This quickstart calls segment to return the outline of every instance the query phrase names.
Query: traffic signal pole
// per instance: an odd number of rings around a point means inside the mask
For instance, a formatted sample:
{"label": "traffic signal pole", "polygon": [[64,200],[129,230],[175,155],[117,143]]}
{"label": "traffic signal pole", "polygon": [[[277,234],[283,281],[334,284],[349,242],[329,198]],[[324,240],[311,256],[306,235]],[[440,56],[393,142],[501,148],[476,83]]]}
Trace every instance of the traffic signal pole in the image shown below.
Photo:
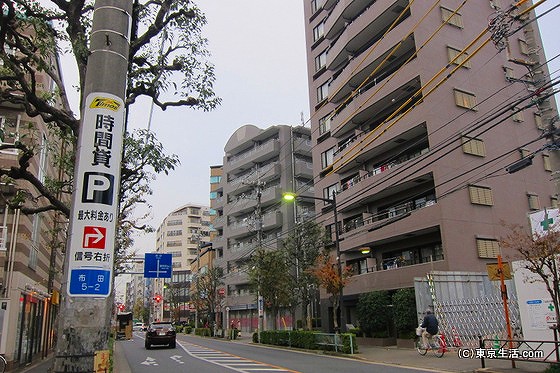
{"label": "traffic signal pole", "polygon": [[114,294],[112,288],[115,236],[118,220],[118,209],[122,144],[124,129],[124,104],[127,76],[133,1],[128,0],[95,0],[94,11],[81,113],[81,120],[76,153],[76,161],[69,230],[64,263],[61,310],[58,318],[56,354],[51,372],[94,372],[94,358],[96,353],[108,349],[108,343]]}

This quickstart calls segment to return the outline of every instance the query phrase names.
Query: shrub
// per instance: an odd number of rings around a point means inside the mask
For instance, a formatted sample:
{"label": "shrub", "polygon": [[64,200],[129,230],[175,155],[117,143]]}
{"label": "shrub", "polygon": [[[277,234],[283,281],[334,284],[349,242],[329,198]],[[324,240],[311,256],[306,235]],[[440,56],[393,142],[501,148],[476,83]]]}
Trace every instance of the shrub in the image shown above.
{"label": "shrub", "polygon": [[389,306],[391,302],[388,291],[373,291],[373,292],[362,294],[359,298],[357,306],[357,317],[360,325],[360,329],[368,336],[379,337],[381,338],[389,336],[389,331],[388,326],[392,324],[392,312]]}
{"label": "shrub", "polygon": [[418,325],[418,321],[416,307],[415,292],[413,288],[402,288],[395,292],[392,297],[394,322],[398,338],[415,338],[415,329]]}
{"label": "shrub", "polygon": [[183,327],[183,333],[188,334],[190,334],[191,333],[193,328],[192,327],[191,325],[187,325]]}
{"label": "shrub", "polygon": [[210,328],[195,328],[195,335],[210,337],[211,336],[211,332]]}

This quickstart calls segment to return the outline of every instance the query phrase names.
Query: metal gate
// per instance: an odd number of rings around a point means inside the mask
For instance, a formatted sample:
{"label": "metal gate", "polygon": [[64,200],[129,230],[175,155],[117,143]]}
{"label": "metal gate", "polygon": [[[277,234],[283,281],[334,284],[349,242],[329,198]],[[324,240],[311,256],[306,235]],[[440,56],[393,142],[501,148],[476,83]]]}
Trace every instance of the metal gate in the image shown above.
{"label": "metal gate", "polygon": [[[425,309],[432,308],[440,324],[440,334],[444,335],[445,341],[448,346],[478,348],[480,335],[483,339],[496,340],[507,339],[507,334],[504,309],[499,282],[490,281],[486,273],[432,271],[423,278],[415,278],[416,303],[420,323]],[[519,311],[514,284],[512,280],[507,280],[506,284],[508,297],[509,315],[514,339],[522,339]]]}

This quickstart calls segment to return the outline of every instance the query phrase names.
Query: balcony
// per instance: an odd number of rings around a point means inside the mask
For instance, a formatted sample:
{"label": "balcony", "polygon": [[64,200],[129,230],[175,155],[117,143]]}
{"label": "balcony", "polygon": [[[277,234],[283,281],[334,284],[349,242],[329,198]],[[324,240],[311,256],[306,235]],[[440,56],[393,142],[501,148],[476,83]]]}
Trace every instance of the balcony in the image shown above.
{"label": "balcony", "polygon": [[310,139],[301,138],[299,137],[295,137],[293,143],[293,150],[294,154],[298,154],[310,157],[311,155],[311,147],[312,147]]}
{"label": "balcony", "polygon": [[[384,34],[398,17],[403,10],[408,6],[408,0],[398,0],[394,3],[393,0],[378,0],[357,17],[347,24],[339,37],[332,41],[330,50],[327,56],[327,69],[332,70],[336,70],[345,64],[350,59],[366,50],[382,38]],[[327,30],[328,35],[335,36],[334,33]],[[401,23],[408,15],[406,15],[400,19]]]}
{"label": "balcony", "polygon": [[281,227],[282,225],[282,213],[279,211],[272,211],[262,216],[264,217],[263,218],[263,229],[265,230],[269,230]]}
{"label": "balcony", "polygon": [[313,164],[309,162],[301,161],[296,161],[294,167],[294,175],[297,177],[304,177],[310,179],[312,179],[313,175]]}
{"label": "balcony", "polygon": [[[365,91],[372,87],[377,85],[389,78],[415,54],[416,50],[414,36],[411,35],[403,41],[397,35],[397,37],[384,39],[379,45],[371,47],[360,56],[354,56],[345,67],[337,71],[333,76],[333,80],[329,86],[330,93],[329,98],[333,103],[342,103],[353,91],[359,87],[361,91]],[[400,25],[406,27],[406,22]]]}
{"label": "balcony", "polygon": [[279,162],[272,162],[261,167],[249,171],[229,181],[226,186],[225,189],[228,194],[233,194],[237,195],[245,192],[253,188],[250,183],[260,180],[266,182],[280,177],[281,173],[281,167]]}
{"label": "balcony", "polygon": [[278,156],[280,151],[280,144],[278,139],[271,139],[259,145],[257,145],[252,148],[234,156],[230,157],[224,167],[224,171],[230,174],[235,173],[252,168],[257,163],[262,162],[275,156]]}
{"label": "balcony", "polygon": [[[420,78],[416,77],[407,81],[402,82],[406,78],[410,79],[414,71],[414,67],[410,64],[404,67],[403,73],[399,74],[400,84],[397,89],[393,83],[390,87],[382,86],[378,90],[374,86],[365,91],[361,91],[348,102],[331,120],[331,135],[335,137],[341,138],[350,131],[357,129],[368,131],[398,116],[417,101],[421,99],[421,94],[416,97],[410,102],[406,102],[412,97],[421,89]],[[402,106],[401,110],[396,112]]]}
{"label": "balcony", "polygon": [[327,39],[331,39],[340,33],[348,23],[355,19],[369,7],[376,0],[340,0],[329,15],[325,22],[325,36]]}

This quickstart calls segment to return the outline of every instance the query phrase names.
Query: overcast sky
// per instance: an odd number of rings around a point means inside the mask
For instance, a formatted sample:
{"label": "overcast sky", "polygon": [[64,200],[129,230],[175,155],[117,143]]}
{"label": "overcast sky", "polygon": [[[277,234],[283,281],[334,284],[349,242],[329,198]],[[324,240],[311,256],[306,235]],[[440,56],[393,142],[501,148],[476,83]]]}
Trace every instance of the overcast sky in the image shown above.
{"label": "overcast sky", "polygon": [[[208,21],[204,34],[209,40],[209,46],[216,69],[217,81],[215,90],[223,100],[222,105],[212,112],[206,113],[185,109],[170,108],[165,113],[155,109],[151,127],[168,152],[178,154],[182,165],[170,176],[160,175],[153,185],[154,194],[151,200],[153,207],[151,224],[155,227],[173,210],[187,203],[209,205],[209,166],[222,164],[224,145],[235,130],[246,124],[253,124],[261,128],[279,124],[297,125],[301,123],[301,112],[306,122],[309,118],[309,111],[304,32],[303,0],[206,0],[196,2],[206,14]],[[560,53],[560,44],[554,22],[560,15],[557,9],[539,20],[546,54],[548,58]],[[132,108],[131,128],[147,128],[149,101]],[[155,247],[155,235],[136,238],[136,249],[141,252],[152,251]],[[556,5],[557,1],[549,1],[538,8],[539,13]],[[560,62],[558,58],[550,67],[551,72],[560,69]]]}

